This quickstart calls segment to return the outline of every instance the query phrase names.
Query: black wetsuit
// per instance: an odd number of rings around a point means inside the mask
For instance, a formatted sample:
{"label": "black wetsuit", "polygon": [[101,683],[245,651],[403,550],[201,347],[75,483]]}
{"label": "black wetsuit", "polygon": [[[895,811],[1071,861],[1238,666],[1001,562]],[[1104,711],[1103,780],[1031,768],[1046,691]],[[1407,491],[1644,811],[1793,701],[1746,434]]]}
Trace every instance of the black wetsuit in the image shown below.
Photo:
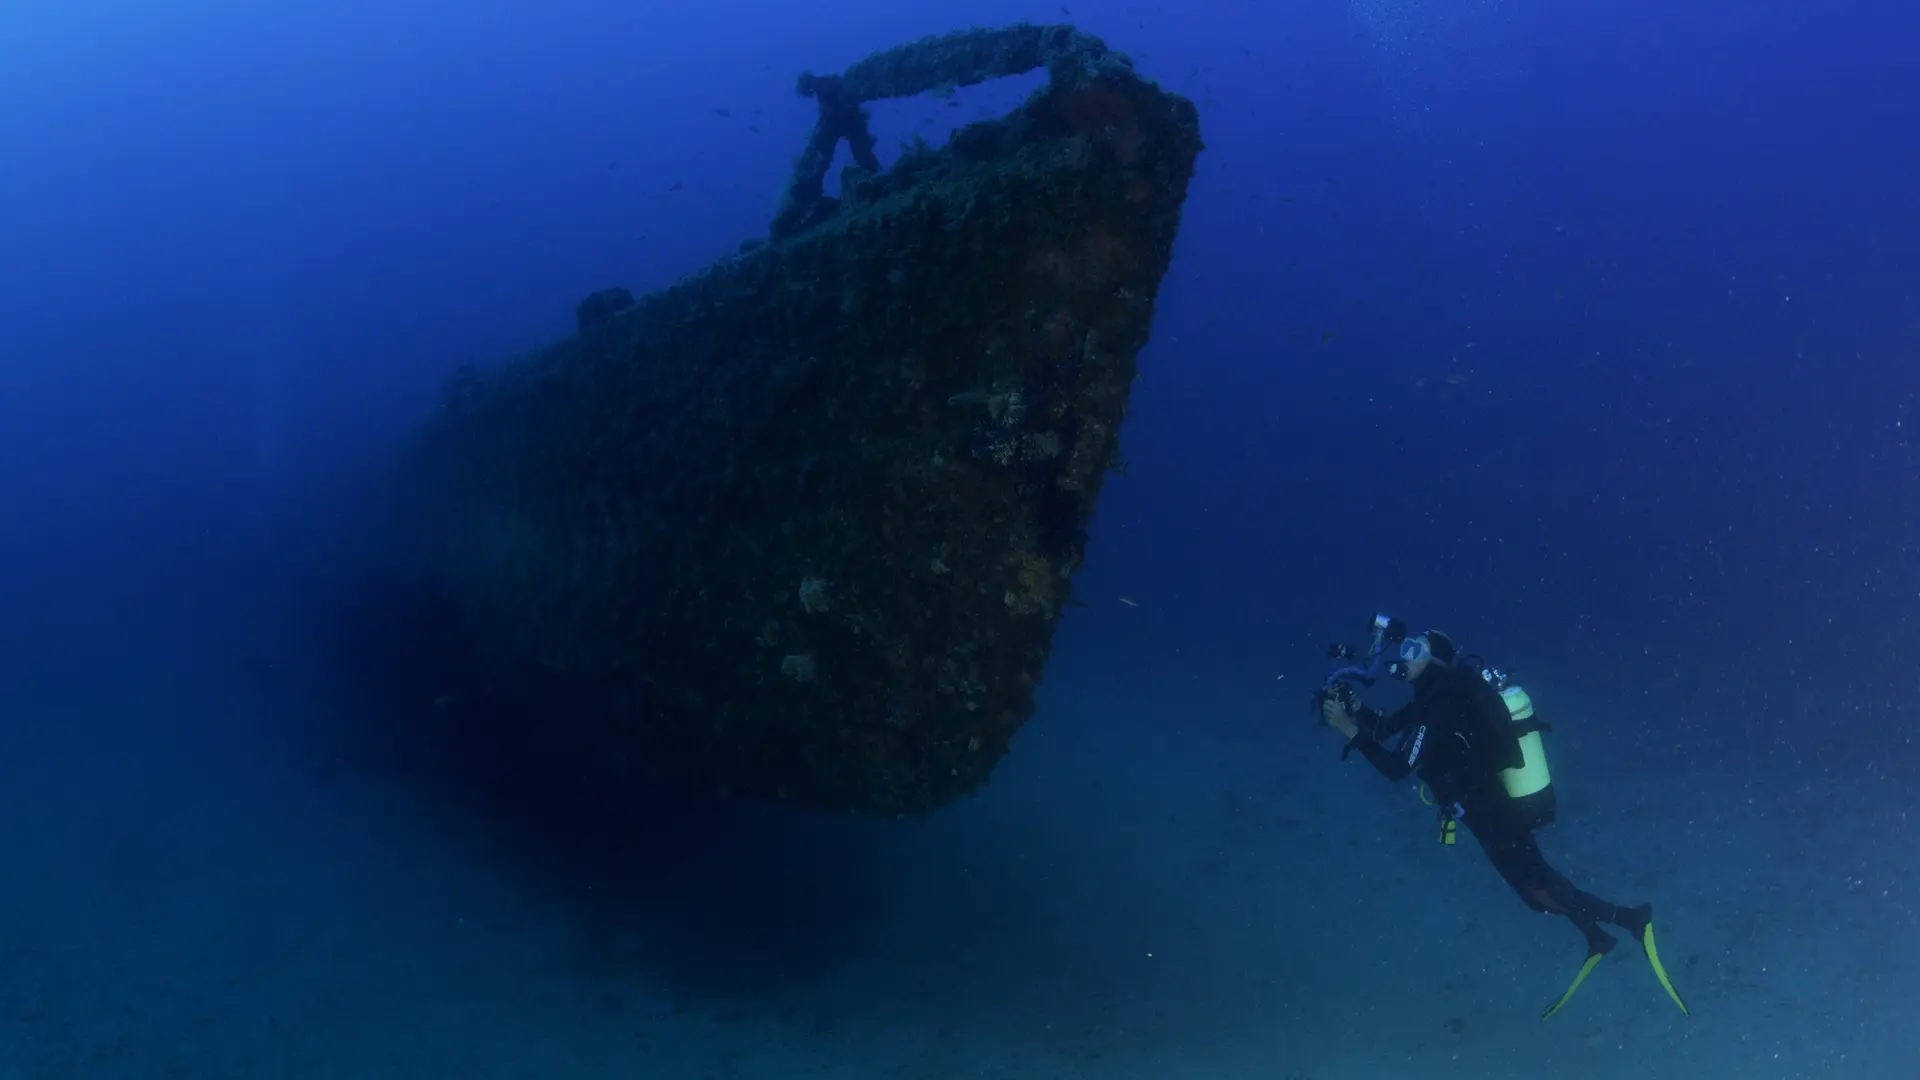
{"label": "black wetsuit", "polygon": [[1605,953],[1616,941],[1599,924],[1614,923],[1639,933],[1641,911],[1622,908],[1581,890],[1547,864],[1532,833],[1541,816],[1521,811],[1507,794],[1499,773],[1523,764],[1519,740],[1503,698],[1475,672],[1435,663],[1413,682],[1414,701],[1391,715],[1367,709],[1360,718],[1361,731],[1349,741],[1384,776],[1395,783],[1414,773],[1428,786],[1437,805],[1457,813],[1460,822],[1475,836],[1502,877],[1532,910],[1565,916],[1585,935],[1590,952]]}

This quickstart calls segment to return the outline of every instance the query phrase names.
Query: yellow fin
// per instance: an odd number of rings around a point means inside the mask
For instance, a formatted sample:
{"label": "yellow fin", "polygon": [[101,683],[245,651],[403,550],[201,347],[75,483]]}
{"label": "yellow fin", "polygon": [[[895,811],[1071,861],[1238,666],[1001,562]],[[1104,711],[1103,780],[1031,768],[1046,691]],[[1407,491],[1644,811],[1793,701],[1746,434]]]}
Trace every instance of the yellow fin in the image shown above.
{"label": "yellow fin", "polygon": [[1557,1013],[1569,1002],[1586,978],[1602,959],[1605,954],[1597,952],[1589,955],[1574,979],[1562,996],[1542,1013],[1541,1020],[1545,1021]]}
{"label": "yellow fin", "polygon": [[1649,920],[1642,932],[1641,943],[1656,977],[1665,990],[1684,1015],[1690,1017],[1690,1009],[1672,983],[1659,957],[1652,924]]}

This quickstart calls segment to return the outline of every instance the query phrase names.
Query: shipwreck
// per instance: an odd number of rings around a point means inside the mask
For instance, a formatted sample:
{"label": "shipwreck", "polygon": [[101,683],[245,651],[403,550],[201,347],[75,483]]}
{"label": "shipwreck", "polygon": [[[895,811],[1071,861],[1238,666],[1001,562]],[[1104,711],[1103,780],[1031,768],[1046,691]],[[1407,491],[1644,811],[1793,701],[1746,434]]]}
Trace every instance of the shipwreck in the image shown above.
{"label": "shipwreck", "polygon": [[[580,303],[577,333],[533,354],[460,373],[404,453],[386,569],[432,598],[459,650],[436,674],[438,712],[461,712],[464,738],[483,735],[597,785],[676,785],[866,814],[921,815],[981,786],[1029,716],[1104,477],[1118,464],[1118,437],[1201,143],[1194,104],[1137,74],[1128,58],[1070,26],[1017,26],[936,36],[870,56],[839,74],[799,78],[819,114],[767,236],[653,296],[610,289]],[[1047,80],[1008,115],[963,126],[941,147],[913,147],[883,170],[862,105],[1039,70]],[[853,152],[834,198],[823,190],[839,142]]]}

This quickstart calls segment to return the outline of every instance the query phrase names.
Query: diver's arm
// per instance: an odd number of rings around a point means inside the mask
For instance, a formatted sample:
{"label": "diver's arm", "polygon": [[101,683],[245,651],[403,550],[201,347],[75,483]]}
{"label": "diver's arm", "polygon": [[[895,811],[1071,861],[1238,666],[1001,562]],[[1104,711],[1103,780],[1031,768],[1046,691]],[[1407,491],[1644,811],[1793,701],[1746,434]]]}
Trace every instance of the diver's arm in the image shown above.
{"label": "diver's arm", "polygon": [[[1364,731],[1352,737],[1348,744],[1347,750],[1358,750],[1381,775],[1392,782],[1399,782],[1412,773],[1418,762],[1422,747],[1419,741],[1410,743],[1411,753],[1402,753],[1390,750]],[[1423,734],[1425,730],[1423,726],[1418,733]]]}
{"label": "diver's arm", "polygon": [[[1387,780],[1397,783],[1416,771],[1426,760],[1439,741],[1430,737],[1435,729],[1435,713],[1417,700],[1389,715],[1368,708],[1359,720],[1372,722],[1359,724],[1359,732],[1349,741],[1348,750],[1357,749]],[[1395,748],[1389,749],[1381,740],[1381,736],[1393,737],[1403,734]]]}
{"label": "diver's arm", "polygon": [[1384,711],[1370,706],[1362,705],[1353,713],[1353,719],[1359,731],[1377,741],[1389,736],[1402,729],[1392,723],[1394,718]]}

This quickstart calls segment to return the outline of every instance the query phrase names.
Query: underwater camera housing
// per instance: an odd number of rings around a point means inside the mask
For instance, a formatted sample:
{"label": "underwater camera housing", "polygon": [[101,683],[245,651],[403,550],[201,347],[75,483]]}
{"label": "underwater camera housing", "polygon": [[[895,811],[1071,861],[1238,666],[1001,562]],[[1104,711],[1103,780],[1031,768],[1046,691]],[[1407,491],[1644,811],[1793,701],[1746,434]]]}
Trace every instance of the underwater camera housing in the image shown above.
{"label": "underwater camera housing", "polygon": [[1341,681],[1315,691],[1310,702],[1310,707],[1316,719],[1320,718],[1320,711],[1324,703],[1330,699],[1339,701],[1350,711],[1358,708],[1359,702],[1358,693],[1350,683]]}
{"label": "underwater camera housing", "polygon": [[1311,697],[1309,707],[1316,722],[1321,722],[1321,709],[1327,700],[1338,700],[1350,711],[1359,708],[1359,698],[1355,683],[1365,686],[1371,685],[1381,673],[1378,664],[1383,653],[1407,639],[1407,627],[1403,621],[1383,613],[1375,613],[1370,626],[1371,636],[1368,648],[1364,651],[1347,644],[1337,643],[1327,646],[1327,657],[1337,665]]}

